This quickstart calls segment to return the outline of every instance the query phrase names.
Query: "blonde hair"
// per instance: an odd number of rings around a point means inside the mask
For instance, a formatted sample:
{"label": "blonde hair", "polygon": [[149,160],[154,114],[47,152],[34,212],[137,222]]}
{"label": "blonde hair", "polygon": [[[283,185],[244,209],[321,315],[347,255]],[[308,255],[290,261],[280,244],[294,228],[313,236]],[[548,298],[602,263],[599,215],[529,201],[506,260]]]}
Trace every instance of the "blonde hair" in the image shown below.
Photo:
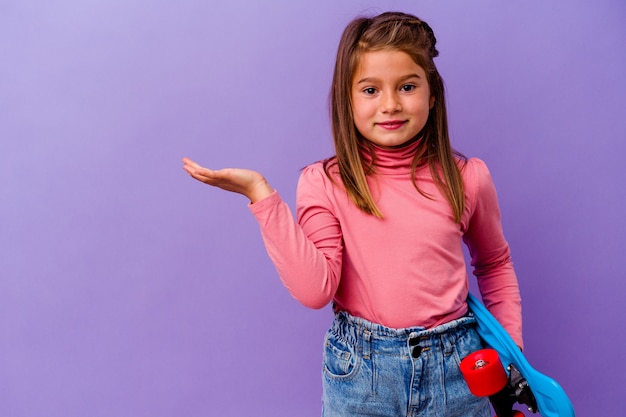
{"label": "blonde hair", "polygon": [[[375,157],[372,145],[357,130],[354,122],[351,95],[353,76],[360,58],[364,52],[384,50],[397,50],[407,53],[426,73],[434,103],[425,126],[420,133],[421,140],[412,163],[412,180],[417,191],[429,198],[419,187],[415,179],[415,170],[428,163],[433,179],[450,204],[456,223],[460,222],[465,203],[462,177],[455,156],[465,162],[464,157],[451,149],[449,137],[444,86],[433,60],[439,54],[435,47],[436,39],[430,26],[425,22],[412,15],[396,12],[387,12],[372,18],[358,18],[349,23],[344,31],[339,44],[330,95],[330,106],[333,135],[336,156],[324,162],[326,173],[330,177],[330,166],[337,166],[341,180],[351,200],[363,211],[380,218],[384,215],[377,207],[365,178],[374,172]],[[367,165],[360,154],[364,151],[369,152],[371,161]]]}

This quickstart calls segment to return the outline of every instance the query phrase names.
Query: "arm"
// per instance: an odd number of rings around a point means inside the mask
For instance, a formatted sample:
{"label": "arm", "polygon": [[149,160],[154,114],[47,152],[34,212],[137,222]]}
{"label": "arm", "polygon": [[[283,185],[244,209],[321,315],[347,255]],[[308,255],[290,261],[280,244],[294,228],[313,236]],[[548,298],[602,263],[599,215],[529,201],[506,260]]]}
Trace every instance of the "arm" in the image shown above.
{"label": "arm", "polygon": [[507,330],[519,346],[523,348],[522,331],[521,300],[518,283],[511,258],[509,245],[504,237],[495,187],[490,174],[486,166],[482,161],[474,159],[467,163],[466,169],[474,171],[467,173],[474,183],[473,188],[474,194],[471,198],[471,211],[464,236],[464,240],[468,247],[472,261],[471,261],[484,304]]}
{"label": "arm", "polygon": [[341,276],[342,256],[342,236],[338,221],[332,213],[331,203],[327,200],[325,174],[308,167],[302,174],[298,185],[297,208],[297,224],[293,219],[290,209],[284,201],[275,193],[259,203],[250,205],[250,209],[258,220],[267,251],[274,264],[283,283],[294,298],[304,305],[311,308],[321,308],[328,304],[333,298],[337,290]]}
{"label": "arm", "polygon": [[[296,223],[288,206],[272,188],[261,174],[251,170],[229,168],[218,170],[212,170],[201,166],[186,157],[183,161],[185,171],[195,179],[206,184],[246,196],[250,201],[250,209],[257,219],[267,251],[275,266],[283,283],[293,296],[305,306],[313,308],[320,308],[328,304],[333,298],[338,286],[341,269],[341,235],[337,221],[326,208],[313,203],[313,207],[305,208],[303,227]],[[316,192],[307,181],[309,169],[304,171],[298,188],[299,200],[306,200],[305,206],[316,199]]]}

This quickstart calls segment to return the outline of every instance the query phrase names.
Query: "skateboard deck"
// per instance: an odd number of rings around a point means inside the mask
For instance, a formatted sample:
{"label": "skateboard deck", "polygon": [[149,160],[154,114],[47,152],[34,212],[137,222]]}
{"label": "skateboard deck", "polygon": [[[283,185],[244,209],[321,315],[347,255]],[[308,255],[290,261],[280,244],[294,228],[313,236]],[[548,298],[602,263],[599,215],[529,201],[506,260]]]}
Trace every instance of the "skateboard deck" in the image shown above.
{"label": "skateboard deck", "polygon": [[[496,351],[502,364],[509,374],[504,376],[515,385],[508,396],[516,395],[515,401],[520,403],[518,393],[532,412],[537,412],[544,417],[575,417],[574,409],[566,393],[556,381],[534,369],[526,359],[519,348],[506,331],[495,318],[475,296],[470,293],[467,302],[477,321],[477,330],[486,345]],[[512,411],[500,413],[504,415],[515,415]],[[497,407],[492,397],[492,404],[498,413]],[[472,365],[475,370],[478,362]],[[512,405],[508,405],[509,410]]]}

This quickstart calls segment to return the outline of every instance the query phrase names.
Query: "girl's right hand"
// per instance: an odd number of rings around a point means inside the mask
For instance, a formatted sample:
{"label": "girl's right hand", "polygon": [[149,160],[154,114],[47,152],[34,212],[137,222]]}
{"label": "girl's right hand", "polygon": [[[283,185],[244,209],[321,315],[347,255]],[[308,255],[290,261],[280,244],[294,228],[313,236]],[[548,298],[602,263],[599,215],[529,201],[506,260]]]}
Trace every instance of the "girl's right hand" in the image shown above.
{"label": "girl's right hand", "polygon": [[245,169],[229,168],[217,170],[212,170],[201,166],[188,158],[183,158],[183,169],[192,177],[197,180],[206,184],[220,188],[224,190],[241,194],[247,197],[252,204],[270,195],[274,190],[260,173],[250,170]]}

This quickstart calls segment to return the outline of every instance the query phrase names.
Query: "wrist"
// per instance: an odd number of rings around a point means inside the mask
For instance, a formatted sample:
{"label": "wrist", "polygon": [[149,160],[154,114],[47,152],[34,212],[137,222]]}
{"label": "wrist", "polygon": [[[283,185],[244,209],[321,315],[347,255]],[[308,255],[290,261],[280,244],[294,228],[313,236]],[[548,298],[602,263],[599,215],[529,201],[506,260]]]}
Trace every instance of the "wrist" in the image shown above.
{"label": "wrist", "polygon": [[264,178],[263,180],[256,184],[251,190],[247,196],[251,203],[253,204],[267,197],[275,191]]}

